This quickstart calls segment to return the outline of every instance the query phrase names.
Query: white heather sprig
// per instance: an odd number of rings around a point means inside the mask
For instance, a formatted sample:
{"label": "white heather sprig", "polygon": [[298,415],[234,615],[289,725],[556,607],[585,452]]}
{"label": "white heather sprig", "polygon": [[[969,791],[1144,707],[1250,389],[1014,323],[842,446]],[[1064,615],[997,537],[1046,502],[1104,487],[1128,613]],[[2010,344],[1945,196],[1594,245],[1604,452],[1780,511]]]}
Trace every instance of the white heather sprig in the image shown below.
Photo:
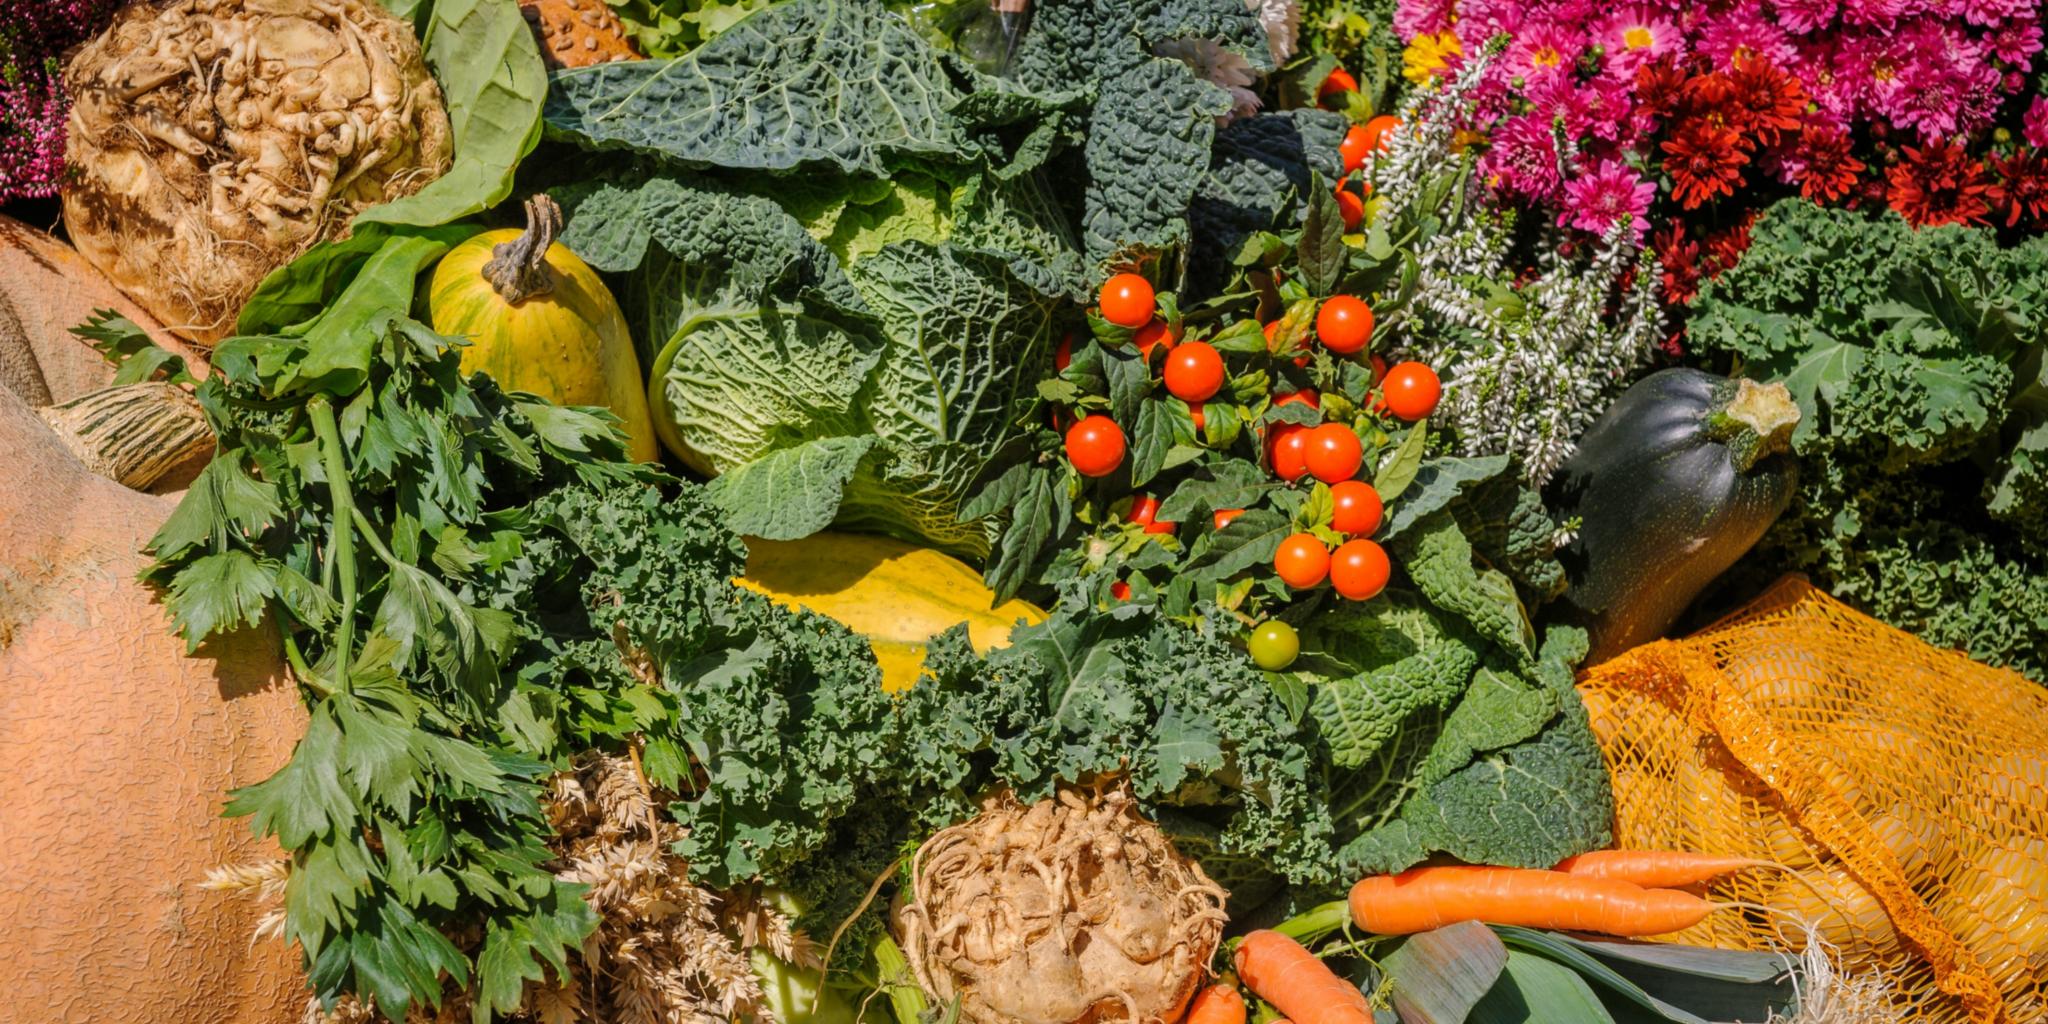
{"label": "white heather sprig", "polygon": [[[1430,364],[1445,381],[1444,398],[1432,420],[1448,428],[1465,455],[1511,454],[1519,460],[1526,482],[1540,487],[1573,452],[1576,437],[1589,427],[1651,353],[1662,329],[1658,267],[1653,256],[1638,246],[1627,217],[1613,226],[1586,255],[1564,256],[1570,235],[1554,227],[1542,228],[1536,241],[1536,276],[1517,287],[1511,258],[1516,220],[1512,211],[1492,208],[1490,193],[1467,182],[1435,212],[1448,221],[1439,233],[1419,243],[1417,291],[1407,313],[1393,330],[1396,353]],[[1442,89],[1417,91],[1402,108],[1403,125],[1372,169],[1374,194],[1385,197],[1380,217],[1403,217],[1439,176],[1462,164],[1453,144],[1459,127],[1470,123],[1472,94],[1494,52],[1489,46]]]}

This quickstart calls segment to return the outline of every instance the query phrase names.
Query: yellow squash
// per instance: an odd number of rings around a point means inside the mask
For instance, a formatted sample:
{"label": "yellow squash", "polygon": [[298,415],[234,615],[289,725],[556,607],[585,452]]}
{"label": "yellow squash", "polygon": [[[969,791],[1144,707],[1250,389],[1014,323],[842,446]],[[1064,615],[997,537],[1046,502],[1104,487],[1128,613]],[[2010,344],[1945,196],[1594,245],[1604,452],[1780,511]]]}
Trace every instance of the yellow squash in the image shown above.
{"label": "yellow squash", "polygon": [[438,332],[472,340],[460,357],[463,372],[486,371],[503,389],[530,392],[560,404],[607,407],[619,417],[629,440],[628,455],[641,462],[659,458],[639,363],[621,310],[594,270],[554,238],[561,226],[561,211],[549,197],[538,194],[526,203],[528,226],[524,232],[508,229],[485,232],[456,246],[439,262],[430,282],[428,306],[432,327]]}
{"label": "yellow squash", "polygon": [[953,626],[966,621],[973,646],[978,652],[1007,645],[1010,630],[1019,620],[1033,624],[1045,620],[1045,611],[1017,599],[993,607],[993,594],[969,566],[940,552],[882,537],[828,532],[795,541],[747,540],[749,555],[745,576],[734,581],[787,606],[807,609],[828,616],[869,638],[883,672],[883,689],[893,692],[910,689],[919,678],[929,640]]}

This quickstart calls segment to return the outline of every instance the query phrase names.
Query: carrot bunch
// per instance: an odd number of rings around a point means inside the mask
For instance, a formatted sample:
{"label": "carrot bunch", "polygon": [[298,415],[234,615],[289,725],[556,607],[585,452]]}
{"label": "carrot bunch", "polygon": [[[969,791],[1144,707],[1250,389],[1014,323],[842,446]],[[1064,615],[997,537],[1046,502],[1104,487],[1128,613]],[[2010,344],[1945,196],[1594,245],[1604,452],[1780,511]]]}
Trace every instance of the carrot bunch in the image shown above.
{"label": "carrot bunch", "polygon": [[1548,929],[1585,931],[1625,937],[1656,935],[1683,930],[1704,920],[1718,905],[1676,887],[1700,884],[1730,872],[1761,866],[1761,861],[1672,851],[1600,851],[1567,859],[1553,870],[1470,866],[1419,867],[1397,874],[1364,878],[1351,889],[1348,901],[1354,923],[1367,931],[1387,935],[1413,934],[1464,921]]}

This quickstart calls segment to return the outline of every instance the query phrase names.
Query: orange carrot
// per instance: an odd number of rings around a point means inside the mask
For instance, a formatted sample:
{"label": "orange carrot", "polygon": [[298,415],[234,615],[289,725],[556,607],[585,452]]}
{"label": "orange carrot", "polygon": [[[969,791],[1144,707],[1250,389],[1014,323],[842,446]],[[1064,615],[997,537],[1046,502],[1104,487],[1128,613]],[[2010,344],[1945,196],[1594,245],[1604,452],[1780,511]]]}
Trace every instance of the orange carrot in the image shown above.
{"label": "orange carrot", "polygon": [[1247,1017],[1247,1008],[1244,1000],[1234,987],[1222,984],[1215,984],[1196,993],[1183,1024],[1245,1024]]}
{"label": "orange carrot", "polygon": [[1559,863],[1555,870],[1579,877],[1626,881],[1646,888],[1669,887],[1675,888],[1707,882],[1726,874],[1766,865],[1768,862],[1747,858],[1676,851],[1657,851],[1599,850],[1569,858]]}
{"label": "orange carrot", "polygon": [[1297,941],[1275,931],[1261,930],[1248,933],[1241,941],[1234,958],[1239,979],[1259,997],[1299,1024],[1371,1024],[1373,1017],[1366,998],[1357,987],[1339,977]]}
{"label": "orange carrot", "polygon": [[1715,906],[1696,896],[1673,889],[1647,888],[1623,881],[1575,876],[1548,870],[1466,866],[1416,867],[1398,875],[1367,877],[1352,887],[1348,903],[1355,924],[1376,934],[1411,934],[1467,920],[1538,928],[1588,931],[1627,937],[1672,933],[1700,922]]}

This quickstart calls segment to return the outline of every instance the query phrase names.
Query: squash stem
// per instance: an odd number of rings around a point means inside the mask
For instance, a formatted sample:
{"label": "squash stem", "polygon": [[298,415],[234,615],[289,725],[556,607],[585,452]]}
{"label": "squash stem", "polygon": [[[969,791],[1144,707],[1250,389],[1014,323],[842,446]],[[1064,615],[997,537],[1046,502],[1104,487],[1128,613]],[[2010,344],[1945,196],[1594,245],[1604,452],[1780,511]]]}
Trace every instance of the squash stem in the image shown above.
{"label": "squash stem", "polygon": [[326,396],[317,396],[308,401],[308,412],[320,444],[334,515],[334,530],[329,560],[336,567],[340,590],[340,610],[334,654],[336,688],[346,688],[354,636],[357,584],[354,557],[353,501],[347,484],[348,472],[332,406]]}
{"label": "squash stem", "polygon": [[1746,473],[1759,462],[1774,454],[1789,451],[1791,435],[1800,423],[1801,413],[1783,382],[1764,384],[1745,378],[1732,383],[1732,390],[1724,390],[1716,407],[1706,418],[1706,428],[1711,437],[1727,445],[1736,471]]}
{"label": "squash stem", "polygon": [[552,291],[553,275],[546,262],[546,254],[562,228],[563,220],[559,206],[546,194],[536,194],[525,202],[527,228],[519,237],[493,247],[491,259],[482,267],[482,275],[504,301],[515,306],[531,298]]}

